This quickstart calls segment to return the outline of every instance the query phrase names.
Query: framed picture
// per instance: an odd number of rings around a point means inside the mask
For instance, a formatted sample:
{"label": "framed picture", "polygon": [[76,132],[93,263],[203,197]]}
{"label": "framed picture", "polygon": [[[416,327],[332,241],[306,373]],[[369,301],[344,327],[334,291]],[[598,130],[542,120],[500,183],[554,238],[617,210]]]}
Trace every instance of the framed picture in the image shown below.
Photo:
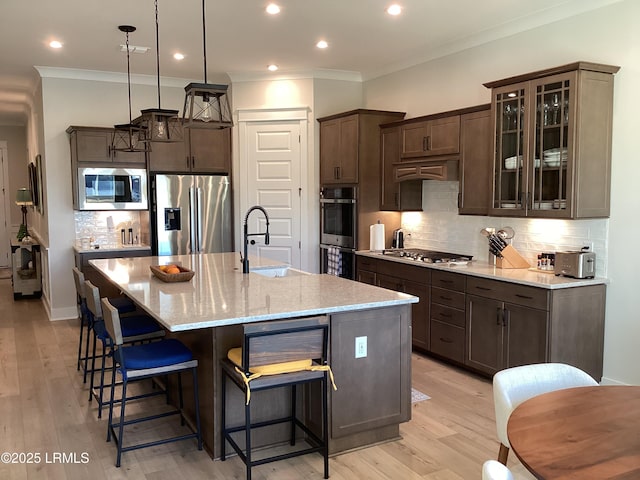
{"label": "framed picture", "polygon": [[35,163],[29,163],[29,182],[32,193],[32,200],[35,208],[40,214],[44,213],[43,197],[42,170],[42,163],[41,156],[39,153],[35,158]]}

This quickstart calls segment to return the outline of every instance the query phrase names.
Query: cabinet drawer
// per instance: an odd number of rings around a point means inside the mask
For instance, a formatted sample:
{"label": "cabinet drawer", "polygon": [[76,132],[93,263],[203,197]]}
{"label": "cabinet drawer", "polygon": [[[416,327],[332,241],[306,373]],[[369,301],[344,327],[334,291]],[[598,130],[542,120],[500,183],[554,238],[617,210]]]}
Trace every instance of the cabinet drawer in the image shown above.
{"label": "cabinet drawer", "polygon": [[431,295],[432,303],[436,303],[463,310],[465,309],[465,294],[462,292],[458,292],[432,286],[431,291]]}
{"label": "cabinet drawer", "polygon": [[413,265],[409,265],[387,260],[380,260],[377,264],[377,273],[393,276],[402,279],[409,280],[420,283],[430,284],[431,274],[431,270],[427,268]]}
{"label": "cabinet drawer", "polygon": [[431,352],[455,361],[460,363],[464,362],[465,329],[440,322],[436,320],[431,320],[431,340],[430,348]]}
{"label": "cabinet drawer", "polygon": [[432,272],[432,279],[431,284],[436,287],[463,292],[465,291],[465,283],[466,277],[465,275],[442,271],[436,270]]}
{"label": "cabinet drawer", "polygon": [[378,261],[372,258],[361,256],[357,256],[357,266],[358,270],[365,270],[371,272],[377,272],[377,267]]}
{"label": "cabinet drawer", "polygon": [[467,293],[506,302],[543,310],[548,310],[549,298],[550,290],[513,283],[505,282],[469,277],[467,280]]}
{"label": "cabinet drawer", "polygon": [[465,310],[458,309],[449,307],[442,305],[436,304],[432,304],[431,309],[431,319],[446,323],[460,327],[465,327]]}

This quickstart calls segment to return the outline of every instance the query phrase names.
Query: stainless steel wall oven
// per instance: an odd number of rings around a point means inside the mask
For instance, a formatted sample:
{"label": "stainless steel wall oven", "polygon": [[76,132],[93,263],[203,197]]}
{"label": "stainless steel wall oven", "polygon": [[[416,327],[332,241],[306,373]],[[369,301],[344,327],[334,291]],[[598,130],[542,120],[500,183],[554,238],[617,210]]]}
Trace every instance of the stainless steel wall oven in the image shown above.
{"label": "stainless steel wall oven", "polygon": [[329,252],[331,247],[336,247],[339,251],[341,266],[339,276],[351,279],[355,279],[355,250],[357,243],[357,187],[322,187],[320,201],[321,211],[320,268],[322,273],[327,273]]}

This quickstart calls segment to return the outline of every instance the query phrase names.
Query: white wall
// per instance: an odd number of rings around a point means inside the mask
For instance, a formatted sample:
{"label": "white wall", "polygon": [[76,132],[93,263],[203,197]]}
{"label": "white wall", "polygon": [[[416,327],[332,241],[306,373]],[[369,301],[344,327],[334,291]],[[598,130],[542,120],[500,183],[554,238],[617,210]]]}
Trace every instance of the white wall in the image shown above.
{"label": "white wall", "polygon": [[[490,93],[481,83],[582,60],[621,66],[621,70],[615,76],[611,211],[610,220],[593,221],[584,228],[605,245],[595,245],[597,254],[606,259],[605,270],[609,279],[605,333],[604,381],[640,384],[640,351],[637,347],[640,329],[634,298],[637,294],[635,261],[632,253],[640,236],[640,222],[635,218],[640,207],[640,197],[637,193],[637,182],[640,177],[640,162],[636,161],[637,111],[640,101],[640,29],[636,28],[640,14],[640,1],[627,0],[559,22],[541,27],[382,77],[364,83],[365,108],[405,110],[408,118],[473,105],[490,102]],[[478,220],[465,220],[452,214],[450,219],[459,235],[477,236]],[[518,228],[530,232],[534,221],[518,221]],[[540,232],[535,238],[544,243],[544,233]],[[427,213],[421,220],[425,222],[431,214]],[[491,224],[500,220],[486,218]],[[510,219],[504,219],[504,224],[509,224]]]}
{"label": "white wall", "polygon": [[[10,216],[7,220],[7,229],[10,231],[15,227],[20,225],[22,218],[21,208],[15,204],[16,192],[19,188],[29,188],[29,181],[27,165],[30,161],[34,161],[35,157],[35,153],[29,152],[27,147],[26,130],[25,126],[16,126],[0,125],[0,140],[7,141],[8,167],[8,178],[5,179],[6,183],[6,190],[5,194],[9,205]],[[28,224],[31,225],[31,213],[28,213]]]}
{"label": "white wall", "polygon": [[[107,127],[128,122],[127,83],[92,80],[78,80],[67,78],[42,77],[43,158],[45,165],[46,201],[48,234],[43,240],[48,251],[48,271],[50,287],[50,319],[76,318],[75,289],[70,270],[74,264],[73,248],[76,238],[71,185],[71,170],[69,140],[66,130],[70,125]],[[157,107],[157,92],[154,82],[148,84],[132,84],[132,110],[134,119],[143,108]],[[184,101],[184,88],[185,83],[172,88],[163,86],[161,91],[163,108],[181,109]],[[68,281],[53,281],[53,279],[68,279]]]}

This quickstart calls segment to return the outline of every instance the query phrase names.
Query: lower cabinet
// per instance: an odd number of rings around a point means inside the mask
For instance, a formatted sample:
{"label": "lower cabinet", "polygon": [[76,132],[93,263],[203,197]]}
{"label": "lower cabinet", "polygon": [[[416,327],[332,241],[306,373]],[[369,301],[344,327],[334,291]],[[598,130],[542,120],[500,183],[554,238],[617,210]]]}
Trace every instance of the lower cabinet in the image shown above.
{"label": "lower cabinet", "polygon": [[602,376],[604,333],[604,317],[606,298],[606,284],[556,289],[539,288],[525,285],[468,276],[467,280],[466,323],[466,350],[465,365],[477,371],[490,375],[502,369],[525,364],[547,362],[558,362],[573,365],[589,373],[598,382]]}
{"label": "lower cabinet", "polygon": [[451,272],[433,268],[404,264],[390,260],[357,256],[357,279],[362,282],[418,296],[421,302],[412,305],[412,344],[415,349],[427,352],[479,373],[490,376],[502,369],[520,365],[545,362],[558,362],[570,364],[585,371],[599,382],[602,376],[606,288],[604,284],[551,289]]}
{"label": "lower cabinet", "polygon": [[430,317],[430,342],[429,351],[439,356],[460,364],[464,364],[465,352],[465,276],[437,270],[432,273]]}
{"label": "lower cabinet", "polygon": [[548,311],[540,310],[473,295],[467,295],[467,328],[468,350],[465,364],[475,369],[491,375],[502,369],[520,365],[545,362],[547,358],[547,323]]}

